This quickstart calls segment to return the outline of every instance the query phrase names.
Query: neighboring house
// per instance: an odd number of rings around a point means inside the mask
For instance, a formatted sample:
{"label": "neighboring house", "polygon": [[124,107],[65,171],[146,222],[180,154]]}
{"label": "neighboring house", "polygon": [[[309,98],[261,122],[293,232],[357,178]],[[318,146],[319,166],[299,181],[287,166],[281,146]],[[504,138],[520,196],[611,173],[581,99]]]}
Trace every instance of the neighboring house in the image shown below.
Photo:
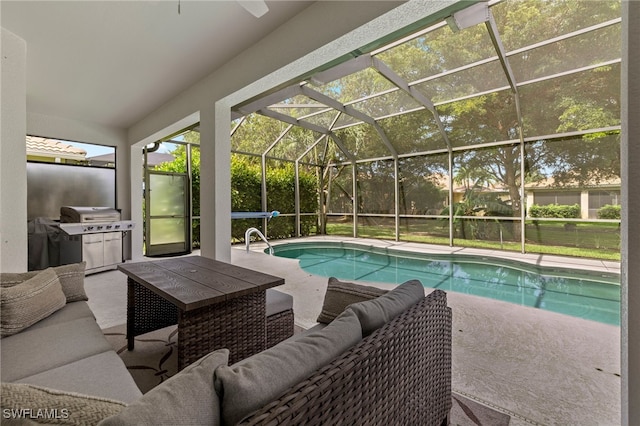
{"label": "neighboring house", "polygon": [[[565,205],[581,205],[581,219],[597,219],[599,209],[606,205],[621,205],[621,178],[614,178],[594,183],[584,183],[572,182],[566,183],[561,186],[557,184],[553,178],[546,178],[533,183],[525,184],[525,191],[526,206],[538,205],[543,206],[552,204]],[[472,189],[476,192],[487,194],[494,194],[504,201],[509,203],[509,192],[507,188],[498,184],[488,183],[478,186],[472,181],[464,183],[456,183],[453,187],[453,204],[462,202],[467,190]],[[443,196],[443,207],[448,206],[449,188],[447,176],[440,174],[434,174],[428,179],[439,187]],[[441,210],[431,209],[427,212],[417,209],[414,213],[441,214]],[[413,203],[417,206],[420,202],[416,199]]]}
{"label": "neighboring house", "polygon": [[77,164],[85,164],[87,159],[85,150],[67,144],[60,140],[31,136],[26,136],[26,147],[27,161],[52,162],[56,163]]}
{"label": "neighboring house", "polygon": [[534,204],[543,206],[552,204],[565,205],[571,205],[578,204],[581,208],[581,219],[596,219],[598,210],[605,205],[619,205],[621,202],[620,196],[621,192],[621,182],[620,178],[614,178],[591,184],[568,183],[561,186],[556,185],[553,178],[549,178],[537,182],[525,185],[526,201],[526,205],[530,206]]}

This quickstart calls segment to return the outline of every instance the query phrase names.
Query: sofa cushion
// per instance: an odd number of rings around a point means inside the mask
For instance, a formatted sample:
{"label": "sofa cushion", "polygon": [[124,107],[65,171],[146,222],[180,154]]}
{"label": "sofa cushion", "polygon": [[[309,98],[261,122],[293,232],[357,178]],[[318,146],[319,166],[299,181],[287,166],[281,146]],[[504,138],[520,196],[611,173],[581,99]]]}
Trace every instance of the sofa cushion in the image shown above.
{"label": "sofa cushion", "polygon": [[87,357],[40,373],[19,379],[17,382],[46,387],[54,388],[62,391],[82,393],[129,403],[138,399],[142,394],[133,379],[122,360],[113,349],[105,352]]}
{"label": "sofa cushion", "polygon": [[[42,417],[36,417],[37,423],[28,421],[18,424],[30,424],[55,423],[69,425],[91,425],[96,424],[103,419],[119,412],[125,407],[123,403],[116,401],[80,394],[64,392],[58,390],[24,384],[2,383],[0,400],[4,418],[6,410],[16,410],[23,413],[27,410],[31,417],[36,416],[43,410],[47,410],[46,416],[43,412]],[[55,418],[60,419],[55,422]]]}
{"label": "sofa cushion", "polygon": [[38,273],[30,279],[12,286],[0,288],[0,333],[2,337],[13,335],[27,328],[65,306],[66,300],[57,275],[51,267]]}
{"label": "sofa cushion", "polygon": [[283,312],[287,311],[293,308],[293,298],[291,295],[278,291],[274,289],[266,289],[266,315],[267,317]]}
{"label": "sofa cushion", "polygon": [[71,321],[82,318],[88,318],[95,319],[94,315],[87,303],[88,302],[81,301],[68,303],[65,306],[48,317],[36,323],[24,331],[26,331],[48,327],[52,325]]}
{"label": "sofa cushion", "polygon": [[358,317],[362,327],[362,333],[365,337],[416,303],[424,297],[424,288],[420,281],[416,280],[410,280],[400,285],[383,295],[371,300],[350,305],[349,308],[355,312]]}
{"label": "sofa cushion", "polygon": [[279,396],[291,387],[308,377],[315,371],[325,365],[361,340],[361,331],[358,319],[352,311],[346,311],[322,330],[309,334],[294,341],[284,341],[264,351],[238,362],[232,366],[219,367],[216,371],[215,385],[222,402],[222,416],[224,424],[235,424],[251,413]]}
{"label": "sofa cushion", "polygon": [[213,388],[214,372],[217,367],[227,365],[229,353],[228,349],[221,349],[208,354],[151,390],[136,401],[127,406],[122,412],[101,422],[99,426],[132,425],[210,425],[215,426],[221,424],[219,399]]}
{"label": "sofa cushion", "polygon": [[[52,268],[58,276],[63,291],[68,302],[79,301],[84,301],[88,300],[84,287],[84,282],[86,262],[82,262],[66,265],[57,266]],[[40,271],[32,271],[21,273],[4,273],[0,274],[0,287],[12,287],[36,276]]]}
{"label": "sofa cushion", "polygon": [[334,277],[330,277],[328,283],[322,308],[317,320],[320,323],[329,323],[344,311],[348,305],[359,302],[373,299],[389,291],[375,287],[340,281]]}
{"label": "sofa cushion", "polygon": [[113,349],[93,318],[80,318],[80,319],[52,325],[48,327],[29,330],[4,338],[0,347],[1,361],[0,365],[3,381],[14,381],[94,355]]}

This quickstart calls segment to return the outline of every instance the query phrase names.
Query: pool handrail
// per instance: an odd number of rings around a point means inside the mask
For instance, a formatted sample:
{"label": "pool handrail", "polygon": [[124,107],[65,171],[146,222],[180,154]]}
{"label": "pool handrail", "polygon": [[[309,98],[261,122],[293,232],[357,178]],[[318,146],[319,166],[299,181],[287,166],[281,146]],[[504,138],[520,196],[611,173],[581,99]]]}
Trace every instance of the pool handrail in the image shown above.
{"label": "pool handrail", "polygon": [[255,233],[268,245],[269,249],[269,254],[272,255],[274,254],[273,248],[261,231],[254,227],[252,227],[247,229],[245,233],[246,250],[247,254],[249,251],[250,237],[252,233]]}

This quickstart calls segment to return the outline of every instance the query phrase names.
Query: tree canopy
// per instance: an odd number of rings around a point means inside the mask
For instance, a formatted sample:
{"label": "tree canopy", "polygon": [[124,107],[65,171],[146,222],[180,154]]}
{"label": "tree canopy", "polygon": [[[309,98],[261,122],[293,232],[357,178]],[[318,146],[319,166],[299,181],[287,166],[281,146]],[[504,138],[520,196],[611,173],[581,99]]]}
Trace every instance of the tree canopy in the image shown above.
{"label": "tree canopy", "polygon": [[[482,23],[456,32],[446,25],[379,53],[375,57],[424,97],[416,98],[397,88],[384,74],[372,66],[323,84],[311,83],[312,89],[376,120],[375,124],[361,121],[355,116],[333,110],[314,115],[324,105],[301,94],[268,108],[298,119],[327,127],[337,117],[323,156],[315,151],[313,161],[323,166],[332,162],[342,163],[357,158],[358,202],[362,212],[393,212],[394,179],[401,180],[403,211],[410,211],[411,197],[420,195],[434,201],[420,204],[442,205],[442,198],[434,195],[432,188],[447,192],[449,175],[453,184],[464,182],[464,176],[484,180],[484,187],[503,188],[515,218],[521,215],[521,185],[536,182],[556,186],[594,186],[620,177],[619,139],[620,113],[620,1],[524,0],[499,2],[490,8],[516,87],[511,87],[491,38],[490,25]],[[232,139],[234,148],[242,151],[261,152],[278,140],[289,125],[257,113],[247,117]],[[269,151],[269,155],[293,160],[323,135],[295,126]],[[399,177],[391,164],[380,159],[415,153],[425,160],[413,161],[403,158]],[[419,100],[425,98],[435,105],[436,116]],[[451,152],[453,168],[449,168],[446,152]],[[324,178],[325,192],[329,181]]]}

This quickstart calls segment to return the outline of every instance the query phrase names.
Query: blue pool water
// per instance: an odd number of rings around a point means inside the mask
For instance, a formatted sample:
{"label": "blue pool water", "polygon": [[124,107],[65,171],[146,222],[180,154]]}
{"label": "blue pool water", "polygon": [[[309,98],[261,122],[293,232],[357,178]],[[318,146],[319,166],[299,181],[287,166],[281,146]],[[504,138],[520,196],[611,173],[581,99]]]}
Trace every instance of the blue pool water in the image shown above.
{"label": "blue pool water", "polygon": [[291,243],[274,246],[276,256],[298,259],[301,268],[309,273],[327,277],[332,276],[346,280],[359,280],[397,284],[413,279],[418,279],[427,287],[475,295],[542,309],[613,325],[620,325],[620,278],[618,274],[608,273],[591,273],[579,270],[538,267],[524,263],[494,258],[463,255],[437,255],[401,252],[372,247],[361,248],[358,244],[322,242],[318,243]]}

